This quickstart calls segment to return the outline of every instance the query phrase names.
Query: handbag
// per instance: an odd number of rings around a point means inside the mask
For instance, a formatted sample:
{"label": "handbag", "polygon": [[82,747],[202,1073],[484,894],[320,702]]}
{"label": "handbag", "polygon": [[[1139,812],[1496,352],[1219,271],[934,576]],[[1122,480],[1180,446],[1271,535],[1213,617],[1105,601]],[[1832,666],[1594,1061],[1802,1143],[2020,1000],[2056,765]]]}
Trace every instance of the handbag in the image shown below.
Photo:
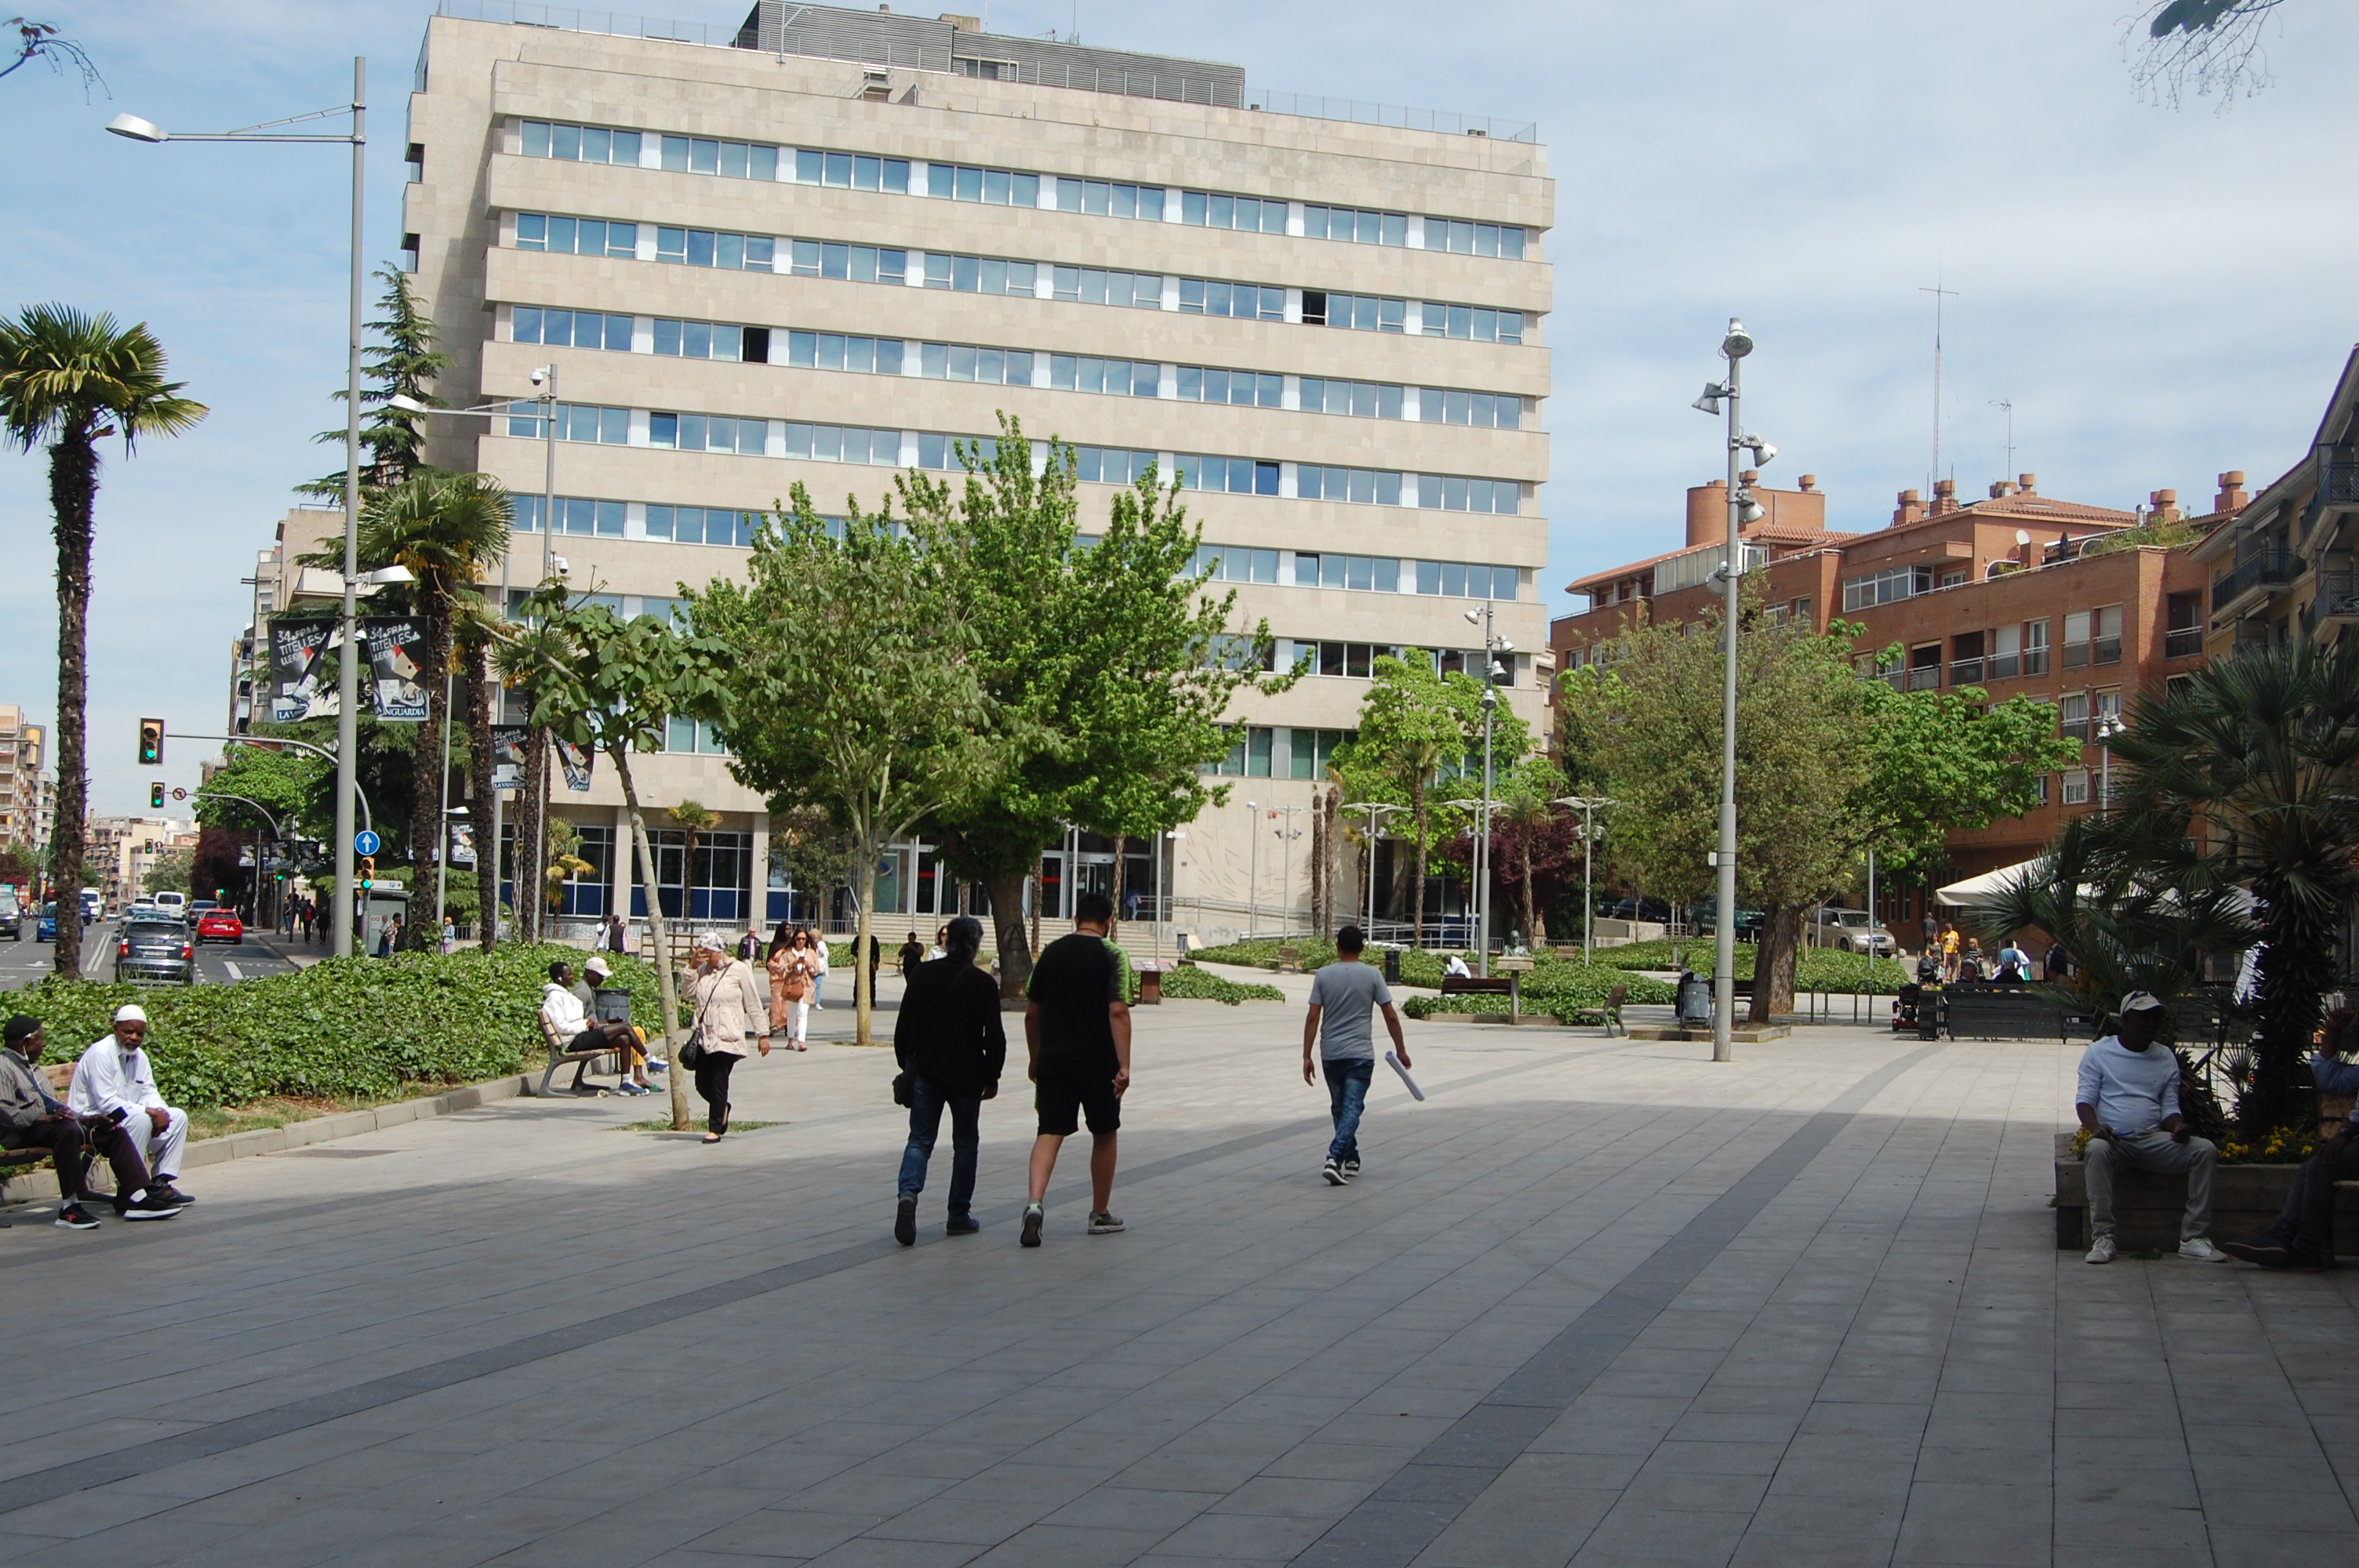
{"label": "handbag", "polygon": [[897,1106],[907,1108],[913,1107],[914,1098],[912,1076],[910,1072],[904,1070],[897,1074],[892,1084],[893,1101]]}
{"label": "handbag", "polygon": [[681,1065],[692,1072],[700,1065],[707,1053],[701,1038],[701,1019],[703,1008],[700,1007],[693,1020],[690,1033],[676,1053]]}

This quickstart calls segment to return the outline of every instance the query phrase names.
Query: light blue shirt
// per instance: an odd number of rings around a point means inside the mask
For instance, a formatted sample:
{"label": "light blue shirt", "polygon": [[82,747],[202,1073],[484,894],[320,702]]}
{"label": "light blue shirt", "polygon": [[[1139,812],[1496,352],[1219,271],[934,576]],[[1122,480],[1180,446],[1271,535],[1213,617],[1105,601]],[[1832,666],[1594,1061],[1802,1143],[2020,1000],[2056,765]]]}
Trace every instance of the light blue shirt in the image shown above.
{"label": "light blue shirt", "polygon": [[2135,1133],[2155,1130],[2168,1117],[2179,1113],[2180,1063],[2175,1052],[2158,1043],[2138,1053],[2127,1050],[2114,1034],[2093,1041],[2079,1065],[2076,1103],[2093,1107],[2099,1122],[2120,1133]]}

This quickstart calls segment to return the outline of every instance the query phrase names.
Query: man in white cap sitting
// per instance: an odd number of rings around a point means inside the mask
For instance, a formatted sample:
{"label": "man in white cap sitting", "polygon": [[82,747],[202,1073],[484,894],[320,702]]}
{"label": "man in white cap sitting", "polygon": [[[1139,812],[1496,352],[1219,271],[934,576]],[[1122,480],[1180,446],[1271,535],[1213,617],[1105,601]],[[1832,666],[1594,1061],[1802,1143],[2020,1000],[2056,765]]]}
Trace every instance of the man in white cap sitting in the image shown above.
{"label": "man in white cap sitting", "polygon": [[2209,1141],[2193,1136],[2180,1109],[2179,1088],[2180,1065],[2175,1051],[2156,1045],[2166,1016],[2164,1003],[2149,992],[2137,989],[2122,998],[2118,1033],[2094,1040],[2079,1065],[2075,1110],[2081,1123],[2091,1134],[2084,1159],[2093,1245],[2084,1260],[2091,1264],[2106,1264],[2117,1256],[2112,1177],[2116,1166],[2186,1174],[2187,1196],[2179,1252],[2182,1258],[2209,1262],[2226,1259],[2208,1239],[2217,1150]]}
{"label": "man in white cap sitting", "polygon": [[[75,1064],[67,1096],[68,1108],[77,1117],[103,1119],[121,1130],[139,1152],[152,1176],[149,1195],[183,1206],[194,1201],[177,1189],[177,1177],[189,1125],[185,1111],[167,1105],[156,1087],[145,1043],[150,1029],[147,1016],[138,1004],[125,1004],[115,1012],[112,1033],[92,1043]],[[117,1211],[127,1209],[128,1197],[117,1193]]]}

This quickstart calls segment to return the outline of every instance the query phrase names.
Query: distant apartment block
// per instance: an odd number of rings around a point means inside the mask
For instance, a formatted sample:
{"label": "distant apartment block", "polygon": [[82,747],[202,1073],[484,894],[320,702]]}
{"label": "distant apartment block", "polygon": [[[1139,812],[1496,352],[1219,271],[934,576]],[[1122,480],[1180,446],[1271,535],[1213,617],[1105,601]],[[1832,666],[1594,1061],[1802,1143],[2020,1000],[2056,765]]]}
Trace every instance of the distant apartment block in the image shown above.
{"label": "distant apartment block", "polygon": [[16,705],[0,705],[0,843],[34,847],[47,840],[45,777],[47,727],[28,722],[23,709]]}

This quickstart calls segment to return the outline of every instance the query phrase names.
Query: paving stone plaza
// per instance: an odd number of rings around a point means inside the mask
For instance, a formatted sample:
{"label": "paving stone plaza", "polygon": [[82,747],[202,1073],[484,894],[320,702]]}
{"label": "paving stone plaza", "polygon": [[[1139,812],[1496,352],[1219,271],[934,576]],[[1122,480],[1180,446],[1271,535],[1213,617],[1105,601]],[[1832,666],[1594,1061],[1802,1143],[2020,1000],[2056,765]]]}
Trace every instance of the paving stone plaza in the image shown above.
{"label": "paving stone plaza", "polygon": [[1343,1190],[1321,1183],[1326,1097],[1299,1080],[1299,1007],[1176,1003],[1140,1011],[1114,1237],[1084,1236],[1085,1151],[1067,1150],[1041,1250],[1016,1246],[1030,1107],[1020,1082],[985,1107],[979,1236],[942,1235],[947,1126],[913,1250],[888,1239],[903,1114],[889,1104],[890,1053],[824,1042],[740,1069],[737,1117],[774,1123],[718,1144],[626,1129],[660,1101],[523,1099],[192,1174],[200,1205],[172,1223],[74,1234],[24,1223],[0,1236],[0,1286],[15,1331],[0,1445],[0,1560],[30,1563],[743,1564],[1315,1564],[1326,1568],[1538,1568],[1600,1564],[2324,1564],[2359,1562],[2359,1279],[2129,1258],[2102,1269],[2057,1249],[2046,1196],[2078,1053],[2050,1044],[1923,1043],[1859,1027],[1808,1028],[1714,1066],[1706,1045],[1603,1039],[1595,1031],[1409,1025],[1428,1102],[1380,1081],[1363,1133],[1366,1173]]}

